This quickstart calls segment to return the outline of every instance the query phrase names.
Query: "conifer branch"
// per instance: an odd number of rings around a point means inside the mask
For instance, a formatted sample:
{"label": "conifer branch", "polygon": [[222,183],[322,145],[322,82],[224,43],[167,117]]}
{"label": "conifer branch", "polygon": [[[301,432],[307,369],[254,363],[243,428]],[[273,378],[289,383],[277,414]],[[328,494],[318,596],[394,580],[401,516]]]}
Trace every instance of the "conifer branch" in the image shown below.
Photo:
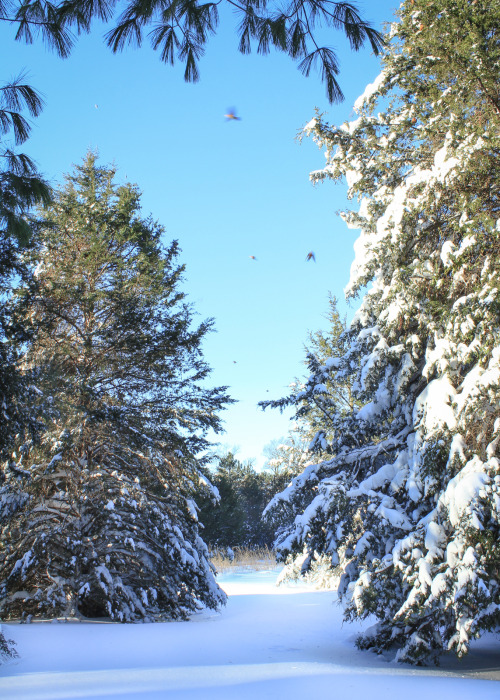
{"label": "conifer branch", "polygon": [[[376,56],[383,47],[383,36],[363,20],[353,4],[331,0],[295,0],[283,10],[271,0],[247,0],[243,2],[224,0],[226,4],[235,8],[240,16],[237,32],[239,52],[249,54],[254,40],[259,54],[267,54],[273,48],[288,55],[293,59],[303,59],[298,70],[309,76],[312,64],[317,63],[323,81],[327,88],[328,99],[333,102],[344,98],[337,81],[338,65],[335,53],[331,48],[320,46],[316,40],[316,29],[323,26],[342,31],[355,52],[368,42]],[[148,37],[154,50],[159,50],[161,60],[171,65],[178,59],[185,64],[184,80],[195,83],[199,78],[198,64],[210,36],[216,33],[219,22],[218,6],[224,1],[200,3],[196,0],[129,0],[112,28],[105,34],[105,41],[113,52],[123,51],[128,44],[142,46],[143,32],[149,29]],[[14,10],[11,16],[4,13],[0,19],[17,25],[16,39],[31,43],[39,31],[46,42],[62,57],[68,56],[75,39],[70,30],[74,27],[77,34],[90,31],[94,18],[110,23],[119,4],[114,0],[65,0],[56,5],[44,0],[20,0],[9,4]]]}

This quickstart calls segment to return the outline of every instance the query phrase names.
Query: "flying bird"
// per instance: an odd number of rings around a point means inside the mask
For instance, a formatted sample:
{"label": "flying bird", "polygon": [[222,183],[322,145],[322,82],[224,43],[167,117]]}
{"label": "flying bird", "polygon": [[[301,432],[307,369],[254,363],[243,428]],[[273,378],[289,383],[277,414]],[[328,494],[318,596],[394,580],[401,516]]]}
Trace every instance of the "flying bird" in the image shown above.
{"label": "flying bird", "polygon": [[312,251],[307,254],[306,261],[314,260],[312,261],[316,262],[315,257],[314,251],[313,253]]}
{"label": "flying bird", "polygon": [[98,109],[98,105],[96,104],[94,105],[95,109]]}
{"label": "flying bird", "polygon": [[236,115],[236,110],[233,108],[229,109],[228,108],[228,113],[223,116],[225,116],[227,121],[234,120],[241,120],[241,118],[237,116]]}
{"label": "flying bird", "polygon": [[249,258],[256,261],[257,260],[256,256],[252,255],[250,255]]}

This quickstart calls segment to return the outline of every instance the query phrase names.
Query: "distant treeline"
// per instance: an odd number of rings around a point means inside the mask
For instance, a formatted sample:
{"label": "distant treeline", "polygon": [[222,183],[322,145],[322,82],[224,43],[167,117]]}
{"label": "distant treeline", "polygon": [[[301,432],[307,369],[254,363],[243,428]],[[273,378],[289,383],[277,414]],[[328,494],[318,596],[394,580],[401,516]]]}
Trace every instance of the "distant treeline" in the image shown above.
{"label": "distant treeline", "polygon": [[271,547],[275,537],[273,525],[262,520],[262,512],[274,495],[284,489],[291,479],[292,475],[288,470],[258,472],[249,464],[240,461],[230,452],[220,457],[215,471],[206,471],[206,476],[218,490],[220,500],[215,504],[204,489],[197,500],[200,508],[199,519],[203,526],[201,533],[209,548],[246,546],[253,547],[266,545]]}

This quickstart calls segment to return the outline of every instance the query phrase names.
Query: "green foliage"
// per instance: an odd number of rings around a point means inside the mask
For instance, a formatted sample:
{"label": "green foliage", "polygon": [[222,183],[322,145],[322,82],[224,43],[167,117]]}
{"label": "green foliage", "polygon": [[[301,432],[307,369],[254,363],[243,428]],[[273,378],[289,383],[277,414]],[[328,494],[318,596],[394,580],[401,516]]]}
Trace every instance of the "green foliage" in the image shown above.
{"label": "green foliage", "polygon": [[[37,203],[49,204],[51,193],[49,186],[40,176],[33,161],[26,154],[15,152],[14,147],[23,144],[29,136],[30,125],[23,113],[25,109],[32,118],[40,114],[43,104],[41,98],[37,92],[24,82],[26,76],[22,75],[0,87],[0,153],[2,165],[0,172],[0,235],[3,240],[12,240],[17,243],[26,244],[32,234],[25,215]],[[10,136],[13,140],[13,145],[9,145]]]}
{"label": "green foliage", "polygon": [[337,299],[330,294],[328,301],[329,306],[327,316],[328,326],[326,331],[309,332],[309,342],[306,346],[307,366],[311,374],[306,381],[295,380],[292,384],[292,393],[283,399],[260,402],[262,409],[277,408],[281,411],[288,407],[294,407],[297,424],[296,431],[300,436],[302,464],[304,460],[304,453],[331,454],[338,440],[345,440],[344,430],[339,427],[342,417],[351,412],[356,404],[352,392],[350,379],[332,381],[330,376],[337,367],[337,360],[344,355],[349,345],[349,336],[345,319],[341,319],[337,306]]}
{"label": "green foliage", "polygon": [[214,608],[225,600],[214,581],[207,550],[199,535],[192,492],[200,477],[198,453],[207,450],[206,432],[220,430],[219,412],[229,401],[224,387],[208,388],[209,369],[202,356],[201,342],[213,323],[209,320],[193,328],[191,308],[178,288],[184,267],[177,265],[178,247],[175,241],[166,249],[161,245],[162,227],[151,219],[140,217],[140,196],[135,185],[116,186],[112,169],[99,166],[91,152],[55,196],[53,204],[41,213],[29,259],[34,272],[17,291],[16,317],[33,332],[27,339],[23,368],[29,376],[36,374],[39,397],[32,408],[44,429],[37,438],[21,432],[10,446],[11,458],[4,464],[0,492],[0,609],[5,617],[56,615],[108,616],[119,621],[183,617],[202,603]]}
{"label": "green foliage", "polygon": [[355,402],[341,415],[340,407],[325,424],[337,428],[328,460],[307,466],[271,504],[267,512],[285,515],[277,543],[278,555],[304,574],[317,558],[327,558],[340,577],[339,590],[348,620],[374,615],[378,624],[359,639],[360,648],[397,651],[397,660],[421,664],[453,650],[459,657],[467,653],[471,640],[500,625],[499,537],[500,341],[498,298],[500,293],[498,179],[500,113],[498,108],[500,3],[463,0],[409,0],[400,6],[400,22],[392,26],[382,73],[356,102],[357,119],[337,127],[328,125],[319,114],[305,129],[326,152],[327,167],[313,174],[314,181],[347,179],[349,198],[359,200],[358,210],[342,213],[349,227],[360,229],[347,295],[364,297],[348,331],[344,355],[331,358],[329,374],[320,369],[310,382],[313,392],[321,372],[334,383],[349,383]]}
{"label": "green foliage", "polygon": [[13,282],[20,277],[26,277],[27,271],[22,261],[22,251],[28,245],[31,235],[31,228],[28,216],[30,209],[37,203],[49,203],[51,194],[49,186],[40,176],[33,161],[25,154],[17,151],[16,147],[24,143],[29,136],[30,124],[25,114],[32,117],[38,116],[42,108],[41,97],[24,82],[24,75],[0,87],[0,312],[0,457],[9,439],[19,430],[28,426],[33,430],[35,423],[30,416],[30,382],[24,382],[17,369],[18,354],[17,349],[24,340],[26,333],[11,317],[9,303]]}
{"label": "green foliage", "polygon": [[[339,70],[336,53],[331,47],[318,45],[317,34],[322,27],[343,31],[353,51],[368,43],[377,55],[383,44],[381,35],[362,19],[353,3],[319,0],[311,4],[302,0],[283,6],[269,0],[247,0],[241,4],[229,0],[223,5],[236,13],[239,23],[237,31],[239,52],[246,54],[251,52],[252,43],[256,44],[258,53],[267,54],[271,48],[285,53],[299,63],[299,70],[307,77],[313,66],[318,66],[330,102],[342,101],[343,97],[337,78]],[[106,41],[114,52],[122,51],[128,44],[140,46],[147,31],[152,48],[160,52],[161,61],[172,65],[179,59],[185,66],[184,79],[189,82],[196,82],[199,78],[198,62],[204,53],[209,37],[217,32],[221,1],[202,3],[192,0],[162,2],[140,0],[127,3],[106,35]],[[17,26],[16,39],[31,43],[38,34],[63,57],[67,56],[74,42],[73,29],[77,33],[90,31],[93,20],[98,19],[107,22],[113,18],[118,7],[116,0],[65,0],[59,3],[8,0],[4,5],[4,18]]]}
{"label": "green foliage", "polygon": [[243,466],[231,452],[220,458],[215,473],[206,472],[207,476],[212,484],[217,489],[218,497],[214,504],[214,497],[202,492],[196,499],[200,508],[199,519],[203,526],[203,537],[210,547],[231,547],[245,542],[245,515],[238,492],[238,476]]}
{"label": "green foliage", "polygon": [[0,628],[0,661],[7,659],[15,658],[19,656],[15,648],[14,642],[10,639],[6,639]]}
{"label": "green foliage", "polygon": [[262,514],[271,497],[283,488],[289,479],[289,474],[282,470],[256,472],[251,465],[241,462],[230,452],[220,458],[215,471],[206,473],[208,478],[218,491],[218,498],[215,503],[209,495],[201,493],[197,500],[200,506],[199,520],[204,525],[203,534],[204,538],[211,547],[235,547],[239,546],[250,547],[270,546],[274,539],[274,530],[270,523],[263,521]]}
{"label": "green foliage", "polygon": [[[289,535],[297,516],[301,515],[317,492],[320,479],[316,467],[310,466],[313,459],[319,456],[326,458],[347,441],[346,418],[357,404],[351,388],[352,379],[331,379],[338,368],[338,361],[350,346],[346,320],[341,318],[337,308],[337,299],[330,294],[328,300],[327,329],[309,333],[309,343],[306,347],[308,369],[312,372],[306,381],[292,383],[292,394],[280,400],[259,403],[264,410],[269,407],[283,409],[291,405],[295,410],[295,425],[288,438],[274,456],[272,462],[276,462],[287,475],[284,486],[290,485],[282,495],[276,488],[265,511],[265,520],[274,530],[278,558],[285,561],[289,554]],[[332,544],[335,540],[329,529],[318,526],[319,541],[312,537],[310,541],[311,551],[326,552],[335,566],[338,562]],[[307,555],[298,565],[293,564],[288,573],[288,578],[293,578],[318,565],[317,557]],[[327,514],[316,515],[317,522]],[[298,545],[299,540],[295,537],[294,542]],[[326,563],[322,559],[321,568]]]}

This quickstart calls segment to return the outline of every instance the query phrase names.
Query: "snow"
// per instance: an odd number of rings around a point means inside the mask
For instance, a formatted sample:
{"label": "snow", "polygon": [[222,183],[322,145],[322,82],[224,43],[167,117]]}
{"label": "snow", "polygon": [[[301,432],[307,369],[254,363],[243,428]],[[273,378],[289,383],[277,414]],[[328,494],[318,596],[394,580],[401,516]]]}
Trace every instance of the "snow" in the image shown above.
{"label": "snow", "polygon": [[316,127],[317,121],[314,117],[313,119],[308,122],[303,128],[304,132],[308,133],[310,132]]}
{"label": "snow", "polygon": [[452,141],[452,136],[450,132],[448,132],[445,138],[445,142],[442,148],[435,153],[434,162],[434,170],[438,181],[444,182],[449,173],[455,169],[459,164],[459,160],[455,157],[448,158],[448,149]]}
{"label": "snow", "polygon": [[203,474],[199,473],[198,475],[199,479],[199,484],[205,486],[214,497],[216,501],[220,501],[220,494],[216,486],[211,483]]}
{"label": "snow", "polygon": [[398,472],[400,467],[401,456],[398,456],[398,460],[393,464],[385,464],[374,474],[362,481],[357,488],[350,489],[348,493],[349,496],[356,496],[364,494],[369,495],[374,495],[373,492],[375,489],[379,489],[387,483],[392,481]]}
{"label": "snow", "polygon": [[[455,526],[459,523],[464,514],[471,513],[471,505],[479,496],[482,489],[491,480],[484,471],[484,466],[481,460],[476,455],[465,466],[449,483],[443,495],[441,496],[440,501],[447,507],[451,524]],[[473,519],[470,524],[477,527],[476,523]]]}
{"label": "snow", "polygon": [[437,427],[446,424],[452,431],[456,425],[456,421],[453,410],[450,404],[456,393],[454,388],[446,375],[431,381],[416,399],[414,408],[413,421],[415,425],[419,424],[426,427],[428,432]]}
{"label": "snow", "polygon": [[[304,570],[321,555],[328,556],[341,573],[348,613],[357,616],[376,608],[382,624],[368,635],[367,646],[384,649],[391,633],[401,659],[417,659],[441,647],[465,653],[469,639],[498,623],[498,584],[495,566],[491,566],[500,507],[500,348],[498,340],[498,265],[490,242],[497,239],[500,223],[487,198],[467,185],[482,179],[492,150],[490,124],[471,121],[468,114],[477,100],[476,87],[467,86],[451,68],[449,89],[428,64],[446,60],[444,53],[428,56],[407,26],[411,2],[402,4],[403,29],[389,46],[384,71],[355,103],[355,121],[332,127],[320,121],[312,137],[325,154],[326,168],[312,173],[313,182],[347,180],[348,198],[359,203],[341,214],[348,227],[359,231],[346,296],[363,298],[345,337],[345,353],[330,380],[348,384],[355,400],[350,412],[334,407],[314,427],[318,435],[327,434],[334,458],[310,468],[317,478],[303,483],[296,479],[284,495],[275,497],[269,511],[279,526],[279,554],[290,555],[289,569],[304,562]],[[302,396],[309,407],[325,377],[317,371]],[[474,70],[482,63],[475,43],[470,55]],[[344,474],[337,488],[330,488],[331,480],[342,469]],[[344,526],[344,537],[335,539],[333,533],[338,522]],[[387,451],[379,447],[389,435],[395,440]],[[463,91],[459,100],[454,93],[458,84]],[[419,83],[419,92],[407,87]],[[354,445],[363,445],[364,456]]]}
{"label": "snow", "polygon": [[328,369],[339,369],[341,364],[341,359],[337,357],[330,357],[325,360],[324,366]]}
{"label": "snow", "polygon": [[186,505],[189,513],[192,519],[197,522],[198,520],[198,509],[196,503],[191,499],[187,499],[186,501]]}
{"label": "snow", "polygon": [[358,112],[363,106],[375,93],[377,93],[386,78],[386,72],[384,69],[376,78],[373,83],[368,84],[365,89],[363,93],[357,98],[354,104],[354,110]]}
{"label": "snow", "polygon": [[412,524],[405,514],[395,508],[391,507],[394,503],[392,499],[385,497],[382,502],[375,511],[375,514],[387,520],[394,528],[408,530],[412,530]]}
{"label": "snow", "polygon": [[20,658],[0,666],[0,697],[4,700],[161,700],[248,700],[252,699],[297,700],[307,697],[344,697],[382,700],[403,694],[406,700],[439,700],[444,697],[465,700],[472,696],[485,700],[498,698],[500,674],[500,641],[492,635],[483,636],[464,660],[448,659],[440,667],[418,668],[387,661],[384,657],[355,649],[353,637],[372,622],[343,625],[334,590],[316,590],[305,584],[274,585],[278,571],[256,571],[234,572],[219,579],[229,598],[228,606],[219,613],[203,610],[189,621],[151,624],[119,624],[96,622],[57,624],[44,623],[2,625],[6,636],[17,641]]}
{"label": "snow", "polygon": [[442,244],[440,256],[444,266],[447,267],[451,265],[453,261],[453,253],[455,246],[452,241],[447,240]]}

